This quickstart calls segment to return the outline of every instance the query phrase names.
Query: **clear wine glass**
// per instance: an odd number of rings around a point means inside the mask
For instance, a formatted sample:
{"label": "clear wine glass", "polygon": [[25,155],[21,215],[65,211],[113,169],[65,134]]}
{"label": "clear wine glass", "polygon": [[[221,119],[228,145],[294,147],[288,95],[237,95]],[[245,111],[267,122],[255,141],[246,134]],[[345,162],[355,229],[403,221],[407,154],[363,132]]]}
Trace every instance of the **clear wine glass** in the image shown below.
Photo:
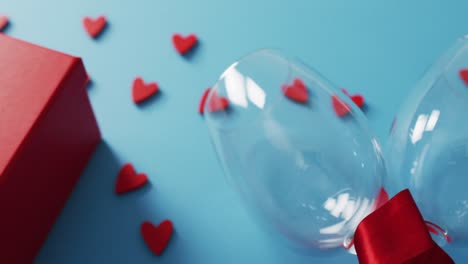
{"label": "clear wine glass", "polygon": [[324,249],[350,246],[354,232],[359,222],[375,208],[377,196],[382,185],[382,178],[386,172],[379,145],[369,129],[364,115],[342,91],[336,88],[322,76],[296,59],[286,56],[275,50],[260,50],[244,57],[230,66],[221,76],[208,95],[204,111],[206,120],[217,154],[227,176],[240,194],[245,203],[262,227],[273,231],[281,240],[306,249]]}
{"label": "clear wine glass", "polygon": [[463,37],[458,40],[426,73],[418,85],[408,97],[392,126],[388,150],[388,164],[390,175],[385,185],[391,195],[405,188],[409,188],[424,217],[429,223],[429,229],[437,242],[441,245],[451,241],[465,241],[468,237],[468,84],[468,75],[464,75],[468,69],[468,37]]}

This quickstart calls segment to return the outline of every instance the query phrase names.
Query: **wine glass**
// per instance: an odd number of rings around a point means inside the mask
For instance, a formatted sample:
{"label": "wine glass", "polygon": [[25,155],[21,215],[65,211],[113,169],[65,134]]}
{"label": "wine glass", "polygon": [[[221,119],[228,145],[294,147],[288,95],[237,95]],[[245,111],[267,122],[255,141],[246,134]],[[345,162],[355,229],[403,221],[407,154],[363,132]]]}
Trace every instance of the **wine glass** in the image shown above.
{"label": "wine glass", "polygon": [[403,188],[409,188],[423,216],[435,229],[428,228],[435,236],[436,241],[442,245],[451,239],[462,241],[468,238],[468,93],[468,76],[466,72],[468,68],[468,37],[463,37],[456,42],[427,72],[404,104],[392,127],[388,149],[388,164],[390,175],[385,184],[390,194],[394,194]]}
{"label": "wine glass", "polygon": [[359,222],[375,208],[377,195],[382,185],[382,178],[386,172],[379,145],[369,129],[364,115],[342,91],[336,88],[322,76],[296,59],[288,57],[276,50],[260,50],[244,57],[227,68],[209,92],[204,109],[205,117],[216,152],[228,178],[239,192],[247,207],[266,230],[273,231],[281,241],[306,249],[324,249],[350,246],[354,232]]}

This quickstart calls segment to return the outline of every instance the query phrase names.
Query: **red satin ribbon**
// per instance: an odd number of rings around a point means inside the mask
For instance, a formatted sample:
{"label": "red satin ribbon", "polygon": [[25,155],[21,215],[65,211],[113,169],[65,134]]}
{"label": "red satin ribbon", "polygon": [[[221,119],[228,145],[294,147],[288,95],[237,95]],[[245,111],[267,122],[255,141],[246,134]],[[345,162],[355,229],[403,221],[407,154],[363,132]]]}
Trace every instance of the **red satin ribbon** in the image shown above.
{"label": "red satin ribbon", "polygon": [[354,244],[360,264],[451,264],[455,262],[432,240],[423,218],[418,209],[409,191],[405,190],[399,193],[390,200],[368,216],[358,225],[354,238]]}

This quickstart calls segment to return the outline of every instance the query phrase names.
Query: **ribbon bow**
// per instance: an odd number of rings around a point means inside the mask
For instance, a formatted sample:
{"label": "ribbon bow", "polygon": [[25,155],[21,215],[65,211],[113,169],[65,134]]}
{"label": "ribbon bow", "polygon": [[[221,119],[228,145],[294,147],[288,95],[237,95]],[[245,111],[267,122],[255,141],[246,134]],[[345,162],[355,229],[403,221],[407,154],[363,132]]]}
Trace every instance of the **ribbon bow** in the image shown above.
{"label": "ribbon bow", "polygon": [[454,262],[447,253],[442,250],[432,239],[426,226],[426,224],[413,199],[408,189],[399,193],[390,200],[368,216],[358,225],[354,238],[354,244],[360,264],[452,264]]}

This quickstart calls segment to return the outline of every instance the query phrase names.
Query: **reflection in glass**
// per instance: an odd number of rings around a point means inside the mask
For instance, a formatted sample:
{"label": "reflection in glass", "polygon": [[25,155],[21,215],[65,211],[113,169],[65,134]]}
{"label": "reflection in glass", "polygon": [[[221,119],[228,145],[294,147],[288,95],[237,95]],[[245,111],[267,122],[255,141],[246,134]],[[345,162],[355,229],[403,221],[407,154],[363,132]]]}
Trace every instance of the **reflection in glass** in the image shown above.
{"label": "reflection in glass", "polygon": [[[264,227],[283,241],[288,241],[303,248],[330,248],[341,247],[350,240],[358,223],[374,208],[374,202],[381,185],[381,179],[385,172],[378,144],[370,132],[362,112],[339,90],[317,73],[298,61],[271,50],[263,50],[247,56],[227,69],[213,87],[207,101],[215,94],[229,99],[230,107],[228,111],[214,112],[205,111],[206,120],[216,151],[229,179],[240,193],[242,198],[256,220]],[[306,86],[310,97],[307,103],[294,101],[285,96],[283,87],[298,79],[302,89]],[[334,95],[349,106],[349,113],[341,117],[335,113],[331,99]]]}

